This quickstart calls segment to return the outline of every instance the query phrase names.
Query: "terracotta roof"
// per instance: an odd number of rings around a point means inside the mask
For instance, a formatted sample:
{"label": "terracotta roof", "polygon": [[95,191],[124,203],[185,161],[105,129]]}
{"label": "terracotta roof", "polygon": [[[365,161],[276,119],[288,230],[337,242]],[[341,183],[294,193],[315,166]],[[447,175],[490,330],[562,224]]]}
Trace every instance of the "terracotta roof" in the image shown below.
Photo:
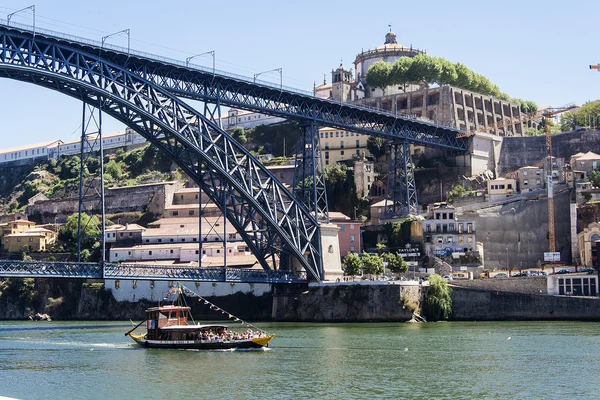
{"label": "terracotta roof", "polygon": [[39,233],[37,232],[44,233],[54,233],[54,231],[45,228],[40,227],[34,228],[30,229],[24,233]]}
{"label": "terracotta roof", "polygon": [[579,161],[592,160],[596,160],[600,159],[600,155],[597,154],[590,151],[581,156],[576,158],[578,162]]}
{"label": "terracotta roof", "polygon": [[339,221],[341,220],[346,221],[350,221],[351,219],[351,218],[340,212],[329,212],[329,216],[330,220],[335,221],[333,220]]}

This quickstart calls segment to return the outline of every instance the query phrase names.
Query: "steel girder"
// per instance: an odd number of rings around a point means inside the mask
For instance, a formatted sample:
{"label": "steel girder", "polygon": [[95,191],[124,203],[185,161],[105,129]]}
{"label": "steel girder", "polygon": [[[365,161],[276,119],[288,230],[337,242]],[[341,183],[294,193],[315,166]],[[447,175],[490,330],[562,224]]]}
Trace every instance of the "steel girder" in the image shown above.
{"label": "steel girder", "polygon": [[82,263],[60,262],[41,262],[19,261],[0,261],[0,277],[49,277],[97,279],[102,278],[103,269],[101,263]]}
{"label": "steel girder", "polygon": [[0,277],[37,278],[121,279],[128,280],[170,280],[216,282],[245,282],[268,283],[307,283],[307,276],[305,272],[248,270],[233,268],[204,268],[200,269],[192,268],[165,266],[151,266],[116,264],[105,264],[104,269],[100,263],[46,262],[14,261],[0,261]]}
{"label": "steel girder", "polygon": [[307,282],[306,272],[277,271],[269,270],[270,271],[249,270],[234,268],[200,268],[202,269],[179,267],[166,266],[120,265],[108,264],[104,270],[104,279],[123,279],[156,280],[164,279],[186,281],[225,282],[287,283],[300,283]]}
{"label": "steel girder", "polygon": [[[113,46],[108,49],[98,42],[59,33],[37,29],[35,33],[36,37],[46,43],[67,43],[72,47],[90,53],[101,53],[104,59],[122,67],[150,82],[182,97],[214,103],[302,121],[308,120],[316,122],[320,125],[334,127],[349,131],[378,136],[397,142],[405,140],[415,144],[461,151],[468,151],[468,137],[457,137],[461,130],[368,108],[318,98],[279,87],[273,87],[263,84],[257,84],[243,77],[233,77],[196,68],[177,61]],[[15,28],[0,24],[0,34],[15,30],[30,35],[34,32],[26,27]]]}
{"label": "steel girder", "polygon": [[388,170],[386,194],[385,214],[387,218],[410,215],[411,214],[418,214],[418,210],[417,193],[414,178],[414,167],[412,160],[409,143],[405,142],[401,144],[392,144]]}
{"label": "steel girder", "polygon": [[57,91],[91,104],[102,104],[103,111],[132,128],[169,155],[178,165],[204,189],[206,194],[221,208],[227,203],[227,216],[265,270],[276,268],[275,263],[290,256],[295,257],[313,280],[323,280],[320,250],[320,231],[317,220],[282,184],[243,147],[201,114],[163,89],[116,65],[107,61],[97,54],[87,53],[66,44],[25,33],[0,28],[0,76],[31,83]]}

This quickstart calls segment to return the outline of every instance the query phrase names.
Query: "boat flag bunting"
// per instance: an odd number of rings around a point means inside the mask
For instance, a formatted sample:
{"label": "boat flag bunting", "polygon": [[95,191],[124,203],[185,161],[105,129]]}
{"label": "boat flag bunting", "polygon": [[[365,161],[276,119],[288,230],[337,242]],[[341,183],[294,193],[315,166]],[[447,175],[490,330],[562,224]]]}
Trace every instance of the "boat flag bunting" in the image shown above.
{"label": "boat flag bunting", "polygon": [[[178,294],[184,293],[192,297],[197,297],[199,302],[202,301],[204,302],[204,305],[208,305],[211,310],[220,311],[223,315],[227,315],[229,318],[233,318],[234,322],[239,322],[243,325],[246,325],[253,328],[257,330],[261,330],[261,329],[251,324],[244,321],[232,314],[218,307],[203,297],[199,294],[188,288],[180,283],[178,283],[178,287],[176,288],[174,293],[180,293]],[[167,294],[167,298],[171,292],[170,290]]]}

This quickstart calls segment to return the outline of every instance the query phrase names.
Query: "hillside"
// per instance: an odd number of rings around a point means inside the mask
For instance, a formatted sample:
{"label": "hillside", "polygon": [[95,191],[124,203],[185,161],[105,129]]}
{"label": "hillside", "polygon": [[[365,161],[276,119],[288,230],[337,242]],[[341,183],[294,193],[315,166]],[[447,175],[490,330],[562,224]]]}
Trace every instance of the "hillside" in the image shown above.
{"label": "hillside", "polygon": [[[79,156],[63,156],[56,160],[52,159],[35,165],[17,166],[6,166],[0,167],[0,214],[4,214],[19,211],[24,211],[29,199],[38,193],[42,193],[50,199],[78,196],[79,176],[81,165],[81,160]],[[183,174],[178,170],[174,168],[172,161],[156,148],[148,144],[143,147],[129,151],[119,150],[104,155],[105,171],[105,184],[107,188],[115,186],[125,186],[170,180],[184,180]],[[98,157],[87,157],[84,163],[84,178],[87,184],[97,181],[100,162]]]}

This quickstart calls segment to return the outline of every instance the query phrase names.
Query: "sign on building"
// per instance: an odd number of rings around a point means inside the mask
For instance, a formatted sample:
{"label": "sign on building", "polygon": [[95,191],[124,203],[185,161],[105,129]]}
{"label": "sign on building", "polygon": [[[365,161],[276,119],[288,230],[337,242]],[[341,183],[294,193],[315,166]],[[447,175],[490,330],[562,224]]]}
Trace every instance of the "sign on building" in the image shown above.
{"label": "sign on building", "polygon": [[544,261],[547,262],[559,262],[560,260],[560,252],[544,252]]}

